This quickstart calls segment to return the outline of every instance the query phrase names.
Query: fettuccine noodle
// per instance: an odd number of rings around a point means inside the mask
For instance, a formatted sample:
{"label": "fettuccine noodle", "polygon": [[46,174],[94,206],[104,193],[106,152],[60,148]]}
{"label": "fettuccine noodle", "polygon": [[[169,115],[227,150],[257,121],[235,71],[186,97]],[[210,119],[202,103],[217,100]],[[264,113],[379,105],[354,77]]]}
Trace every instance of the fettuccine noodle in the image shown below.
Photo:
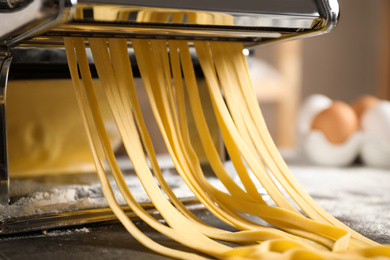
{"label": "fettuccine noodle", "polygon": [[[157,161],[152,142],[145,125],[137,98],[128,51],[128,39],[80,38],[66,38],[65,43],[71,75],[89,139],[97,171],[104,195],[113,211],[129,232],[141,243],[155,252],[178,259],[361,259],[380,257],[390,257],[390,247],[380,245],[353,231],[320,208],[301,187],[289,171],[270,137],[253,91],[241,43],[231,42],[193,42],[201,66],[206,80],[214,111],[226,147],[242,185],[237,184],[227,172],[211,136],[202,106],[189,48],[188,41],[130,39],[133,48],[149,102],[166,146],[178,173],[192,192],[208,211],[238,231],[228,231],[206,224],[189,211],[175,195],[166,182]],[[85,41],[89,42],[100,80],[127,153],[148,196],[167,224],[163,224],[148,214],[137,202],[128,188],[114,155],[100,112],[85,50]],[[196,250],[199,254],[179,250],[161,245],[149,238],[137,228],[120,208],[113,194],[103,165],[106,161],[122,194],[130,208],[146,223],[157,231],[189,248]],[[210,184],[203,171],[190,139],[186,115],[185,98],[190,102],[190,107],[200,139],[210,166],[226,189],[220,190]],[[258,184],[265,188],[272,201],[267,203],[257,189]],[[258,217],[271,225],[262,225],[248,219],[242,213]],[[278,183],[282,186],[290,198],[285,196]],[[146,155],[150,159],[152,170],[148,166]],[[251,179],[251,173],[256,178],[257,184]]]}

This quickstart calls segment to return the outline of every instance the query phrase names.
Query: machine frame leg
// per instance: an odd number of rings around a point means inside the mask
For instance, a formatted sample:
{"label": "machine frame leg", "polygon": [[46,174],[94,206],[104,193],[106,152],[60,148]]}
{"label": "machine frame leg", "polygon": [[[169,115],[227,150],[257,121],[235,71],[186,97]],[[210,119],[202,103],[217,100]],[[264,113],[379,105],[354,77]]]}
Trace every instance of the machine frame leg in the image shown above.
{"label": "machine frame leg", "polygon": [[9,176],[8,153],[7,137],[6,102],[6,98],[8,75],[10,66],[12,58],[11,52],[7,51],[0,51],[0,205],[9,204],[10,197],[9,193],[10,189],[9,182]]}

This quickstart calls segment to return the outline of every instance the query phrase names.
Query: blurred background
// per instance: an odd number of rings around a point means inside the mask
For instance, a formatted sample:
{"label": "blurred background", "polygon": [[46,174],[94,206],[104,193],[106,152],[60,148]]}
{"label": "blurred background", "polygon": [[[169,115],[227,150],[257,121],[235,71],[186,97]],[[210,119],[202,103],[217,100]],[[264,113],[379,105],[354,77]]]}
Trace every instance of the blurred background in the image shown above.
{"label": "blurred background", "polygon": [[[297,142],[291,126],[296,120],[297,108],[309,96],[317,93],[322,94],[334,100],[340,100],[348,103],[365,94],[374,95],[381,99],[390,99],[390,0],[339,0],[341,14],[339,24],[331,33],[316,37],[311,37],[286,43],[255,48],[255,60],[250,60],[249,63],[257,63],[258,67],[263,67],[262,61],[266,61],[276,71],[269,71],[267,75],[276,75],[284,77],[284,87],[274,93],[266,89],[268,83],[256,78],[258,71],[252,67],[252,75],[258,98],[271,133],[279,146],[284,147],[293,147]],[[285,108],[281,103],[292,103]],[[279,113],[284,110],[288,112]]]}
{"label": "blurred background", "polygon": [[[272,137],[280,148],[303,148],[302,136],[297,133],[297,119],[304,101],[314,94],[321,94],[332,100],[339,100],[349,104],[359,97],[369,94],[383,100],[390,100],[390,0],[339,0],[341,14],[338,26],[328,34],[303,39],[256,47],[249,50],[248,62],[255,91]],[[73,91],[72,82],[53,83],[39,84],[41,91],[37,91],[37,84],[32,80],[16,82],[10,80],[7,95],[8,132],[11,171],[15,172],[36,167],[41,171],[37,158],[41,158],[40,164],[45,165],[47,172],[56,172],[52,167],[63,167],[68,161],[62,151],[78,162],[84,161],[85,156],[92,162],[88,143],[84,133],[80,130],[82,126],[82,117],[73,115],[79,113]],[[146,123],[153,140],[157,154],[165,154],[167,150],[152,112],[140,78],[136,78],[137,91]],[[368,125],[375,125],[371,135],[375,137],[383,136],[376,141],[380,145],[386,143],[385,151],[382,155],[386,163],[390,154],[390,102],[376,114]],[[207,117],[214,141],[223,156],[224,152],[216,119],[213,113],[207,113]],[[200,157],[205,156],[190,112],[188,118],[193,142]],[[202,95],[202,102],[212,110],[205,80],[199,76],[198,82]],[[106,126],[112,125],[113,143],[120,145],[120,139],[116,132],[113,120],[107,117]],[[345,132],[345,127],[341,124],[338,129],[329,129],[337,133]],[[324,151],[317,141],[313,146],[314,151]],[[333,128],[334,122],[322,124],[326,128]],[[60,101],[52,100],[49,95],[61,97]],[[361,129],[352,129],[348,138]],[[119,155],[124,154],[124,147],[117,150]],[[324,144],[331,149],[333,144],[328,142]],[[71,114],[68,106],[75,108]],[[369,148],[367,154],[374,154]],[[54,89],[50,86],[54,84],[58,86]],[[326,154],[336,154],[332,150]],[[304,137],[308,139],[309,131]],[[65,137],[60,139],[58,133]],[[339,113],[333,116],[338,119]],[[378,146],[371,149],[377,151]],[[314,114],[312,109],[308,114]],[[110,111],[103,108],[102,111]],[[94,167],[92,163],[88,167]]]}

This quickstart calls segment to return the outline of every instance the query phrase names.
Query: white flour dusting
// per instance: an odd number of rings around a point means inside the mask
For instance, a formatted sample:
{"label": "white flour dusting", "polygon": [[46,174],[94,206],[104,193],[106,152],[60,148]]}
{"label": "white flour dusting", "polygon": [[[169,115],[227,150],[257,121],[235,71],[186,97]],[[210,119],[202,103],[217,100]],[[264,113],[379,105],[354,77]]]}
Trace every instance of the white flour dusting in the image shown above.
{"label": "white flour dusting", "polygon": [[[100,186],[97,176],[94,174],[81,174],[79,175],[73,175],[31,178],[11,180],[11,205],[0,205],[0,220],[16,218],[39,214],[67,212],[76,210],[91,209],[95,208],[108,207]],[[187,187],[182,180],[174,171],[166,170],[163,173],[167,182],[175,193],[180,198],[187,198],[194,197],[192,193]],[[130,190],[136,200],[140,203],[150,202],[136,174],[127,172],[124,176]],[[110,180],[115,195],[120,205],[127,205],[111,176]],[[162,163],[165,167],[172,166],[172,163],[164,161]],[[122,160],[121,162],[122,166],[127,162]],[[126,168],[131,170],[131,166]]]}
{"label": "white flour dusting", "polygon": [[[390,171],[364,167],[330,168],[290,163],[290,169],[307,192],[327,211],[351,227],[376,241],[384,243],[390,243]],[[108,207],[96,176],[92,175],[77,175],[58,182],[58,178],[51,179],[47,178],[39,179],[14,180],[11,185],[12,205],[0,205],[0,220],[47,213],[54,213],[104,207]],[[168,184],[179,198],[189,198],[194,196],[175,171],[165,170],[163,173]],[[147,195],[143,189],[137,176],[133,173],[124,175],[130,190],[139,203],[149,202]],[[120,205],[126,204],[117,187],[113,185],[113,191]],[[239,183],[239,178],[234,172],[232,164],[228,162],[226,166],[230,175]],[[222,184],[214,177],[208,176],[209,183],[222,190]],[[81,229],[75,232],[88,232],[88,229]],[[47,231],[47,235],[55,235],[60,233],[54,233]]]}
{"label": "white flour dusting", "polygon": [[86,227],[77,229],[71,230],[72,229],[63,230],[54,230],[46,231],[46,230],[42,232],[43,235],[51,237],[61,236],[65,235],[69,235],[77,233],[88,233],[91,231],[87,228]]}

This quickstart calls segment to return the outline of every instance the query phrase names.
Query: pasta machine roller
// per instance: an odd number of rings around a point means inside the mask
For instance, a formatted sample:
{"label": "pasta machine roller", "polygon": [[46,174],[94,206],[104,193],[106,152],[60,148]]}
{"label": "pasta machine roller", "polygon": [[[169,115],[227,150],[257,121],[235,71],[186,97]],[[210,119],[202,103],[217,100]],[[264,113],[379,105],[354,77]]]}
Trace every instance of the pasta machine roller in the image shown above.
{"label": "pasta machine roller", "polygon": [[[6,91],[9,68],[13,57],[17,59],[18,50],[29,48],[42,48],[52,47],[61,48],[63,44],[62,40],[63,36],[82,37],[106,37],[129,38],[168,39],[239,41],[250,47],[294,38],[316,35],[328,32],[336,26],[339,16],[339,6],[337,0],[243,0],[239,1],[209,0],[186,1],[168,0],[161,1],[151,0],[0,0],[0,59],[1,63],[0,86],[0,147],[1,151],[0,162],[0,203],[5,204],[9,202],[9,184],[6,115]],[[145,15],[149,15],[149,19],[144,19]]]}

